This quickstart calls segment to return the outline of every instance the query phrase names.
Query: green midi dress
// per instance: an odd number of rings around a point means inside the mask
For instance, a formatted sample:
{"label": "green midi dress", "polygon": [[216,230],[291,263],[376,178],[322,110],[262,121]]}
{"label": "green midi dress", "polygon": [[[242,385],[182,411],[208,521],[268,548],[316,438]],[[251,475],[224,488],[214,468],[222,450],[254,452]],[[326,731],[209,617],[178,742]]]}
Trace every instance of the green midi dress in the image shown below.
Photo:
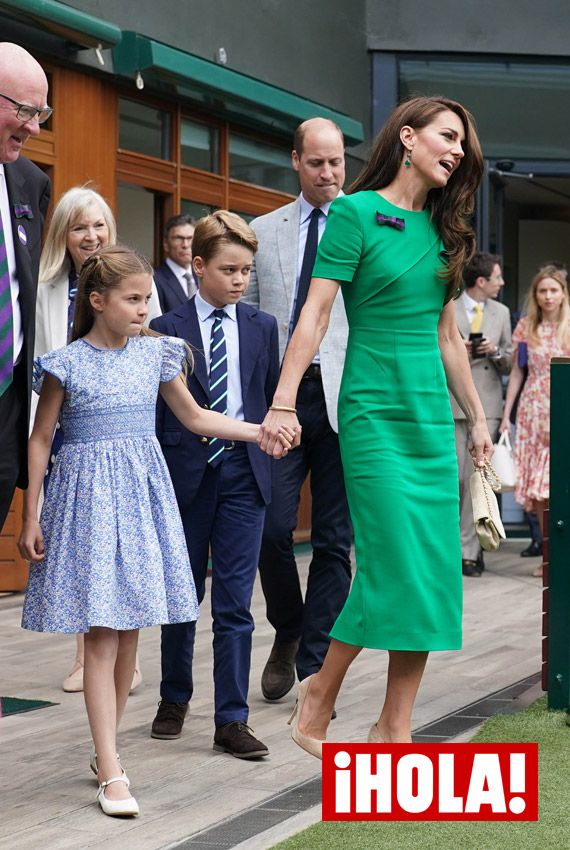
{"label": "green midi dress", "polygon": [[[444,246],[428,211],[412,212],[392,205],[372,190],[337,198],[331,206],[313,272],[313,276],[340,281],[349,325],[349,337],[338,405],[340,442],[347,493],[354,528],[356,570],[349,596],[331,632],[331,637],[353,645],[398,650],[457,650],[461,645],[462,587],[458,484],[453,421],[438,341],[437,326],[447,289],[438,273],[444,261]],[[377,213],[405,221],[404,229],[378,222]]]}

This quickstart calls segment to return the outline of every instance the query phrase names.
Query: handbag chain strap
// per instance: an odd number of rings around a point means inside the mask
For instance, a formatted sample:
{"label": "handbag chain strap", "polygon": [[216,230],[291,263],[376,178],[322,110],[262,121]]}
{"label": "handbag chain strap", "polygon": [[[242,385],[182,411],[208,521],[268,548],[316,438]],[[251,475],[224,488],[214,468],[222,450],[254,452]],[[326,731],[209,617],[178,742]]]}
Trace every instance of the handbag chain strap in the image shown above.
{"label": "handbag chain strap", "polygon": [[481,477],[481,484],[487,506],[489,519],[493,516],[493,511],[489,496],[488,487],[495,492],[501,491],[501,483],[494,469],[487,459],[484,467],[476,467]]}
{"label": "handbag chain strap", "polygon": [[482,473],[485,477],[491,488],[494,492],[500,492],[502,488],[501,482],[499,477],[495,469],[492,465],[488,459],[486,459],[484,468],[480,469]]}

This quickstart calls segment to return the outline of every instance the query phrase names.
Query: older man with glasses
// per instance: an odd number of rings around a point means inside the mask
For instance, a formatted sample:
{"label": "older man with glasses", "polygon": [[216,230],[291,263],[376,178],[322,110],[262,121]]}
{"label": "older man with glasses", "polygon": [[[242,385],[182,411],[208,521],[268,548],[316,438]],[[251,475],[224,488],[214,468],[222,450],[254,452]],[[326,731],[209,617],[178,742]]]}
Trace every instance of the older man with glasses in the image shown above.
{"label": "older man with glasses", "polygon": [[42,228],[50,197],[50,180],[40,169],[19,154],[31,135],[36,136],[53,111],[47,104],[48,85],[45,73],[36,60],[25,50],[16,44],[3,41],[0,45],[0,530],[4,523],[16,486],[25,488],[27,484],[27,442],[34,343],[35,306]]}
{"label": "older man with glasses", "polygon": [[189,214],[181,214],[168,219],[165,226],[163,245],[166,261],[154,271],[154,280],[157,287],[162,312],[166,313],[180,306],[196,293],[197,287],[197,282],[192,269],[192,243],[196,221]]}

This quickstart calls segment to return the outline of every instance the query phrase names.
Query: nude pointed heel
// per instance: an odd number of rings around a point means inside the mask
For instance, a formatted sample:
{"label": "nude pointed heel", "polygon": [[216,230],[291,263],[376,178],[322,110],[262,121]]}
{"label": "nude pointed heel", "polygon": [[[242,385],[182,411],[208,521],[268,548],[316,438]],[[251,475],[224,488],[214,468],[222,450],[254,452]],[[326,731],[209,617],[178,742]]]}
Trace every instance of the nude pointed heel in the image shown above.
{"label": "nude pointed heel", "polygon": [[302,712],[304,702],[308,692],[312,676],[309,676],[300,683],[298,689],[297,703],[294,708],[288,723],[291,727],[291,738],[296,744],[310,754],[322,760],[322,740],[313,738],[302,733],[298,728],[298,722]]}
{"label": "nude pointed heel", "polygon": [[374,744],[384,743],[384,742],[380,735],[378,731],[377,725],[375,722],[371,727],[368,734],[367,742]]}

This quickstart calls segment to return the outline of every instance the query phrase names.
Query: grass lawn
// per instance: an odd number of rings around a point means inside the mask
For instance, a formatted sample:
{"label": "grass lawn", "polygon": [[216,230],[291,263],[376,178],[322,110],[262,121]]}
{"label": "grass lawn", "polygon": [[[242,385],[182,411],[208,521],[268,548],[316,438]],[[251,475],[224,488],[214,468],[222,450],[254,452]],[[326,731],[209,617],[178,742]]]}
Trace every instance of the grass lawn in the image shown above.
{"label": "grass lawn", "polygon": [[280,850],[570,850],[570,731],[564,712],[549,712],[546,708],[546,698],[542,698],[525,710],[514,715],[498,715],[488,720],[472,741],[483,742],[539,742],[539,822],[423,822],[411,823],[389,822],[337,822],[319,823],[274,847]]}

